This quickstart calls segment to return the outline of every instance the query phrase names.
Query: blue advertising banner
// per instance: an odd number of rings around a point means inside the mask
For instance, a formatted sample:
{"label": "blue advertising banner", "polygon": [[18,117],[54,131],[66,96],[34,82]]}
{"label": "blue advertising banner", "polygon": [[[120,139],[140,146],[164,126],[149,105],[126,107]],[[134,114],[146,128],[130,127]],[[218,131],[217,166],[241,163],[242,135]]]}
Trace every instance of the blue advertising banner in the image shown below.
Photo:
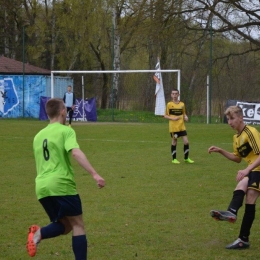
{"label": "blue advertising banner", "polygon": [[[73,120],[76,121],[97,121],[96,101],[94,97],[93,98],[83,101],[83,99],[76,99],[76,103],[73,115]],[[39,119],[42,120],[47,120],[48,118],[45,109],[46,102],[51,98],[49,97],[43,97],[43,95],[40,99],[40,106]],[[84,111],[83,109],[84,107]]]}
{"label": "blue advertising banner", "polygon": [[7,115],[8,113],[8,112],[12,111],[15,107],[19,105],[19,101],[17,92],[13,82],[13,79],[11,78],[0,79],[0,113],[4,114],[2,115]]}
{"label": "blue advertising banner", "polygon": [[9,75],[11,76],[0,76],[0,117],[12,118],[23,117],[32,117],[37,118],[39,114],[39,97],[45,94],[46,86],[46,76],[38,76],[28,75],[24,76],[20,75],[15,76]]}
{"label": "blue advertising banner", "polygon": [[[17,118],[21,117],[30,118],[39,118],[40,106],[40,96],[47,96],[46,92],[50,89],[50,76],[44,75],[0,75],[0,117],[7,118]],[[58,90],[63,93],[66,91],[68,85],[72,85],[73,81],[70,77],[63,78],[59,77],[55,79],[55,84],[60,86],[60,89],[56,88],[55,97],[63,97],[56,95],[56,93]]]}
{"label": "blue advertising banner", "polygon": [[48,118],[45,108],[45,106],[47,102],[50,98],[48,97],[40,97],[40,109],[39,116],[39,120],[48,120]]}
{"label": "blue advertising banner", "polygon": [[86,117],[87,120],[90,121],[97,121],[97,115],[96,104],[96,100],[93,96],[93,98],[91,98],[87,100],[85,100],[84,105],[84,109]]}

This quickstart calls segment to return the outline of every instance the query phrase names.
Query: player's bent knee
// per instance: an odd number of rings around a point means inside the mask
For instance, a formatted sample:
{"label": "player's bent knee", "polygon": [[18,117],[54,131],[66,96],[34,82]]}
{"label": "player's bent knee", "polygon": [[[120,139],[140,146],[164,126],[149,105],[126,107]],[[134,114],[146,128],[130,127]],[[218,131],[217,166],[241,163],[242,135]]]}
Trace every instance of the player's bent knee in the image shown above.
{"label": "player's bent knee", "polygon": [[246,198],[246,204],[255,204],[256,201],[260,194],[259,192],[255,190],[250,189],[247,191]]}
{"label": "player's bent knee", "polygon": [[69,234],[72,230],[71,226],[67,227],[65,227],[65,231],[64,231],[63,235],[65,235]]}

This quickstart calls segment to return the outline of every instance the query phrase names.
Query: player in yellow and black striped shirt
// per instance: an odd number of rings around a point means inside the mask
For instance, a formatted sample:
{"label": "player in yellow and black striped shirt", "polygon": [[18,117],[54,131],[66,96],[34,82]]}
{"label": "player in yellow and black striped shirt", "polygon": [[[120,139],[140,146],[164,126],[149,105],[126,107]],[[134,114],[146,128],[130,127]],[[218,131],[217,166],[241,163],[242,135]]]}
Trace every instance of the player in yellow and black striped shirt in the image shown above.
{"label": "player in yellow and black striped shirt", "polygon": [[242,159],[246,161],[248,165],[246,169],[238,171],[236,179],[238,183],[233,194],[233,196],[227,211],[213,210],[210,213],[212,217],[218,220],[222,220],[232,222],[232,223],[236,221],[239,208],[242,206],[245,194],[246,192],[246,198],[245,211],[238,239],[225,247],[228,249],[242,249],[250,247],[249,240],[250,230],[255,217],[255,203],[260,194],[260,133],[253,127],[245,125],[243,118],[243,112],[241,108],[237,106],[230,106],[225,112],[229,125],[238,132],[233,137],[233,154],[216,146],[212,146],[208,149],[209,153],[218,152],[228,159],[235,162],[240,163]]}
{"label": "player in yellow and black striped shirt", "polygon": [[195,163],[189,157],[189,145],[186,128],[184,122],[184,121],[188,121],[188,118],[186,114],[185,105],[183,102],[179,101],[179,92],[177,89],[173,89],[171,93],[172,101],[171,101],[167,104],[166,111],[164,118],[168,119],[169,121],[169,130],[172,140],[171,148],[172,158],[172,163],[177,164],[181,163],[177,160],[176,156],[177,140],[180,137],[182,137],[184,144],[184,161],[187,163]]}

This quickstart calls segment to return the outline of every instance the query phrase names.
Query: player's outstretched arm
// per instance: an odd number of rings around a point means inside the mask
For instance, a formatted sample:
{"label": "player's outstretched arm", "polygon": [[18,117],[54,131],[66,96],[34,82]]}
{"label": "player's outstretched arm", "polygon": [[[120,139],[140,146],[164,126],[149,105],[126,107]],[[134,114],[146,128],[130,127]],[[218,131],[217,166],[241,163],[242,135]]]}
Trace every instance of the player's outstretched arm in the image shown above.
{"label": "player's outstretched arm", "polygon": [[236,155],[225,150],[216,146],[212,146],[208,149],[208,153],[210,153],[210,154],[214,152],[220,153],[221,154],[228,159],[235,162],[239,163],[241,162],[241,158],[236,156]]}
{"label": "player's outstretched arm", "polygon": [[87,171],[91,174],[93,178],[96,182],[99,188],[101,188],[105,186],[105,181],[96,171],[92,166],[83,152],[78,148],[74,148],[73,150],[72,148],[72,155],[75,160]]}

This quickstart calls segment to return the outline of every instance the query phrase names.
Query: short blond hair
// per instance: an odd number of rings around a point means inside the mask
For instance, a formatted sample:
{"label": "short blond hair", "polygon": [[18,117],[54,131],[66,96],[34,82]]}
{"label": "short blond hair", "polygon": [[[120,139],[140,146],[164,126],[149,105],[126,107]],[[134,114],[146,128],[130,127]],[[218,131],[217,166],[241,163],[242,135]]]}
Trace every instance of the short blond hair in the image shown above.
{"label": "short blond hair", "polygon": [[242,116],[243,118],[243,112],[241,107],[237,106],[231,106],[227,108],[224,114],[227,116],[233,116],[234,114],[238,116]]}

